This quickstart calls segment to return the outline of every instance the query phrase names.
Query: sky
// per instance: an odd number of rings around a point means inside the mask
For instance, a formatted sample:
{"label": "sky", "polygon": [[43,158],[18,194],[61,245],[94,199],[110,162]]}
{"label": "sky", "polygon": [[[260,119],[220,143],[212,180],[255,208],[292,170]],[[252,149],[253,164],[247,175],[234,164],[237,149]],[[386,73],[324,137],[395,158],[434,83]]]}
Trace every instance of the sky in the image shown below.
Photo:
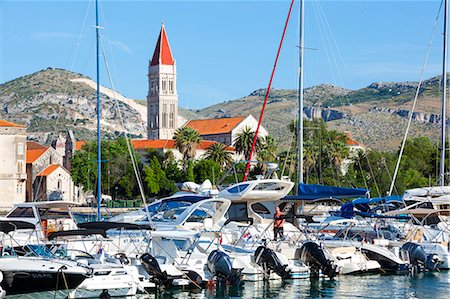
{"label": "sky", "polygon": [[[259,88],[267,87],[290,2],[285,0],[273,1],[150,1],[100,0],[100,34],[115,89],[128,98],[145,99],[148,92],[147,72],[163,20],[165,25],[174,58],[177,62],[179,105],[184,108],[199,109],[224,101],[240,98]],[[441,4],[441,0],[415,1],[375,1],[305,0],[305,55],[304,82],[306,87],[327,83],[351,89],[358,89],[380,81],[418,81],[430,41],[432,45],[425,73],[425,79],[441,73],[442,47],[442,10],[435,31],[433,26]],[[95,13],[93,0],[64,1],[0,0],[0,83],[50,67],[63,68],[95,78]],[[299,6],[297,0],[291,17],[272,88],[298,88],[298,64]],[[104,63],[101,64],[101,84],[111,87]]]}

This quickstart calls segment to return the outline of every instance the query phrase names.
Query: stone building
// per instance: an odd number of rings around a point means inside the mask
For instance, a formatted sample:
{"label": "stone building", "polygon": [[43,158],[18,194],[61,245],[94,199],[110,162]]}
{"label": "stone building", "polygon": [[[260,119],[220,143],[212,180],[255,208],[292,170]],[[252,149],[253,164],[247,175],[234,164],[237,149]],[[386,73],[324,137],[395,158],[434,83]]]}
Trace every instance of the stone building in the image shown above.
{"label": "stone building", "polygon": [[[198,131],[201,136],[204,140],[216,141],[231,146],[233,145],[238,133],[248,127],[253,131],[256,131],[258,122],[251,114],[246,117],[243,116],[227,118],[206,119],[192,120],[188,121],[185,126],[189,127]],[[261,125],[258,134],[259,137],[266,137],[268,134],[267,130]]]}
{"label": "stone building", "polygon": [[10,209],[14,203],[20,203],[25,201],[26,181],[27,177],[25,164],[26,158],[26,127],[6,121],[0,119],[0,209]]}
{"label": "stone building", "polygon": [[164,25],[163,23],[160,32],[152,58],[149,63],[148,74],[149,91],[147,98],[147,119],[148,139],[152,140],[161,139],[172,139],[174,133],[178,126],[178,106],[177,83],[176,64],[171,51]]}
{"label": "stone building", "polygon": [[35,200],[40,201],[51,200],[55,200],[74,201],[75,195],[75,191],[74,184],[71,177],[70,172],[62,166],[57,164],[51,164],[38,174],[37,175],[33,185],[33,189],[35,190]]}
{"label": "stone building", "polygon": [[36,177],[49,166],[53,164],[63,165],[63,157],[59,155],[57,151],[53,148],[44,146],[36,142],[32,141],[27,141],[27,147],[26,172],[28,178],[26,188],[26,201],[32,201],[36,200],[36,195],[40,193],[43,190],[37,190],[42,186],[35,184]]}

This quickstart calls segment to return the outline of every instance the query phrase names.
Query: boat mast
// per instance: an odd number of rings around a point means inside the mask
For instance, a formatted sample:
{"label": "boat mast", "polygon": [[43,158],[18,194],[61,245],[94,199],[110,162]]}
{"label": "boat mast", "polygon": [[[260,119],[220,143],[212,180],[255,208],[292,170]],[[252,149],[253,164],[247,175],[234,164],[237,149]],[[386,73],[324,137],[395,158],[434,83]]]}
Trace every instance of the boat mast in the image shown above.
{"label": "boat mast", "polygon": [[98,0],[95,1],[96,13],[96,52],[97,56],[96,61],[97,83],[97,221],[101,220],[101,187],[101,143],[100,120],[100,51],[99,44],[100,40],[99,31],[98,5]]}
{"label": "boat mast", "polygon": [[296,195],[298,195],[298,190],[301,183],[303,183],[303,129],[304,131],[303,124],[303,70],[304,48],[304,0],[300,0],[300,19],[299,42],[299,70],[298,77],[299,75],[298,98],[298,110],[297,133],[298,157],[297,178],[297,182]]}
{"label": "boat mast", "polygon": [[447,32],[448,22],[447,18],[448,8],[448,0],[445,0],[444,11],[444,20],[443,43],[443,61],[442,84],[442,114],[441,121],[442,119],[441,134],[441,142],[440,165],[440,176],[439,180],[440,182],[440,186],[445,186],[445,164],[446,126],[446,98],[447,76],[446,68],[447,62]]}

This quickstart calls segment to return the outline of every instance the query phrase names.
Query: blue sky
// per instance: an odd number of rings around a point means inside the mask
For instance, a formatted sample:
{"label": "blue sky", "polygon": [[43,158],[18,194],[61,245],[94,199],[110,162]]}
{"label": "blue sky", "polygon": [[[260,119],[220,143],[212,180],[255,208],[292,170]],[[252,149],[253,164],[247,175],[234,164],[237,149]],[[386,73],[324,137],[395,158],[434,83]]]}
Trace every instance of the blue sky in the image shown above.
{"label": "blue sky", "polygon": [[[182,107],[201,108],[223,101],[239,98],[267,85],[288,9],[290,1],[113,1],[100,1],[100,18],[102,39],[116,89],[125,96],[145,100],[148,89],[146,78],[148,62],[152,55],[161,25],[164,20],[173,54],[177,62],[179,103]],[[418,80],[438,10],[441,1],[327,1],[311,0],[306,2],[305,45],[310,48],[305,55],[305,85],[310,86],[322,83],[329,83],[353,89],[361,88],[377,81],[397,81]],[[94,0],[64,1],[39,1],[1,0],[0,5],[0,83],[50,67],[64,68],[95,78],[95,29]],[[273,88],[297,88],[298,40],[298,4],[296,2],[273,84]],[[426,78],[439,74],[441,69],[442,24],[440,18],[434,39],[428,67],[425,73]],[[104,65],[102,65],[102,84],[109,86]]]}

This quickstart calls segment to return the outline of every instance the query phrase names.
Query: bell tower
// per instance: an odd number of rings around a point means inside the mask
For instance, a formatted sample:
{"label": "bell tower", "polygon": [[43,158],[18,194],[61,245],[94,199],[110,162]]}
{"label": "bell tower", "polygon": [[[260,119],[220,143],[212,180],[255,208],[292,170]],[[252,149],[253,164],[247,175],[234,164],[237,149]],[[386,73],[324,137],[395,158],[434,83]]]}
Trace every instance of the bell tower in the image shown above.
{"label": "bell tower", "polygon": [[163,22],[161,29],[152,58],[149,64],[148,74],[149,90],[147,98],[148,126],[148,139],[152,140],[159,139],[172,139],[174,133],[177,128],[178,102],[178,98],[176,84],[176,64],[172,54]]}

